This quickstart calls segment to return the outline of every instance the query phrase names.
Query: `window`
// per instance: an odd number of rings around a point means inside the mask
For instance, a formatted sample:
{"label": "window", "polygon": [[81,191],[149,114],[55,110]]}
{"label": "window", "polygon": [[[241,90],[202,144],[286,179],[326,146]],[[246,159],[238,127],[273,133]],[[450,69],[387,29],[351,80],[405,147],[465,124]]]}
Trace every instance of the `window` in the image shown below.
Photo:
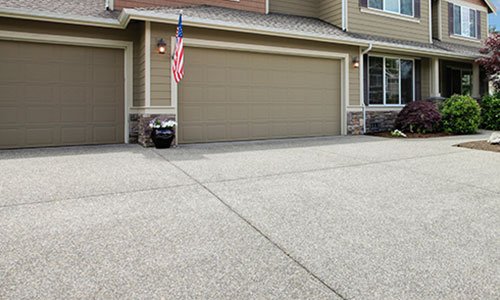
{"label": "window", "polygon": [[377,9],[389,12],[394,13],[410,16],[413,16],[414,0],[368,0],[368,7],[370,8]]}
{"label": "window", "polygon": [[453,34],[467,37],[471,37],[473,38],[477,37],[477,16],[476,18],[477,11],[464,6],[454,5],[453,8]]}
{"label": "window", "polygon": [[414,60],[408,59],[393,58],[385,57],[369,56],[368,61],[368,98],[370,105],[404,105],[414,100],[415,96],[415,81]]}

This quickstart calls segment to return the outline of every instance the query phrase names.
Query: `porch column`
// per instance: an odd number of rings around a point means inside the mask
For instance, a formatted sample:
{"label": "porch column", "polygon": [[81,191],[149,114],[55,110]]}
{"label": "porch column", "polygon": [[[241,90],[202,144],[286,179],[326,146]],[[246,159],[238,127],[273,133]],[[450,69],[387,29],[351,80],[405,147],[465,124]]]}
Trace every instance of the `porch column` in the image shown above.
{"label": "porch column", "polygon": [[440,90],[440,76],[439,59],[437,58],[432,58],[431,61],[431,98],[434,98],[441,97]]}
{"label": "porch column", "polygon": [[480,69],[479,64],[478,64],[474,62],[473,64],[472,75],[472,83],[471,81],[472,87],[472,92],[471,94],[473,98],[479,99],[480,97]]}

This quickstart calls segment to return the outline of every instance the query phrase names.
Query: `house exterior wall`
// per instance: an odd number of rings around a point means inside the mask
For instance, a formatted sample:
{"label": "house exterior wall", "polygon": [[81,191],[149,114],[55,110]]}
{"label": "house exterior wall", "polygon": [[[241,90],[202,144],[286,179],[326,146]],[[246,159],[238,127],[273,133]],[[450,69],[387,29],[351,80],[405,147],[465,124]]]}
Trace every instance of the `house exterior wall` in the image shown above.
{"label": "house exterior wall", "polygon": [[270,0],[269,5],[271,13],[278,13],[302,16],[318,18],[337,26],[342,27],[342,0]]}
{"label": "house exterior wall", "polygon": [[269,0],[269,11],[273,13],[279,13],[286,14],[303,16],[312,17],[318,17],[319,11],[318,0]]}
{"label": "house exterior wall", "polygon": [[[185,27],[184,32],[186,38],[200,39],[227,42],[294,48],[312,50],[346,53],[350,54],[350,60],[355,56],[359,56],[359,47],[308,41],[306,44],[303,40],[272,37],[252,34],[238,33],[197,28]],[[168,55],[161,55],[155,52],[157,39],[162,38],[169,44],[171,37],[175,35],[175,26],[155,23],[151,23],[152,51],[151,60],[157,71],[152,70],[151,87],[151,91],[169,91],[167,92],[162,92],[156,102],[156,105],[167,106],[171,106],[170,87],[170,60]],[[349,81],[350,85],[349,94],[349,105],[359,105],[360,101],[359,84],[359,70],[351,67],[349,71]],[[152,75],[156,73],[156,77]],[[152,103],[154,98],[152,96]]]}
{"label": "house exterior wall", "polygon": [[334,25],[341,28],[342,26],[342,0],[319,0],[319,18]]}
{"label": "house exterior wall", "polygon": [[359,1],[348,1],[348,28],[350,32],[360,33],[387,37],[404,40],[410,40],[420,42],[429,43],[430,39],[429,34],[429,1],[421,0],[421,15],[420,19],[408,17],[400,17],[396,15],[368,8],[361,7]]}
{"label": "house exterior wall", "polygon": [[145,79],[145,43],[146,45],[145,36],[145,27],[144,23],[138,23],[138,32],[135,38],[134,43],[135,47],[134,48],[134,93],[133,106],[145,106],[145,90],[146,86]]}
{"label": "house exterior wall", "polygon": [[[465,45],[469,46],[478,47],[482,44],[480,43],[485,40],[488,34],[488,29],[487,22],[488,14],[484,11],[480,11],[481,17],[481,40],[477,39],[459,38],[450,35],[449,30],[449,16],[448,5],[449,1],[441,0],[441,6],[440,10],[442,23],[441,26],[441,41]],[[459,2],[450,1],[453,3],[459,4],[470,3],[482,7],[486,9],[485,5],[482,1],[472,0],[468,0],[466,1],[462,0]]]}
{"label": "house exterior wall", "polygon": [[430,98],[431,96],[431,59],[429,58],[422,58],[421,61],[421,99],[419,100],[425,100]]}
{"label": "house exterior wall", "polygon": [[439,13],[441,8],[441,4],[442,0],[432,0],[432,21],[431,19],[432,25],[432,37],[438,39],[440,38],[441,29],[440,18],[439,20],[440,15]]}
{"label": "house exterior wall", "polygon": [[219,0],[115,0],[115,8],[119,9],[123,8],[132,7],[147,7],[170,6],[204,5],[203,4],[223,7],[242,10],[264,13],[266,12],[266,0],[241,0],[237,1]]}

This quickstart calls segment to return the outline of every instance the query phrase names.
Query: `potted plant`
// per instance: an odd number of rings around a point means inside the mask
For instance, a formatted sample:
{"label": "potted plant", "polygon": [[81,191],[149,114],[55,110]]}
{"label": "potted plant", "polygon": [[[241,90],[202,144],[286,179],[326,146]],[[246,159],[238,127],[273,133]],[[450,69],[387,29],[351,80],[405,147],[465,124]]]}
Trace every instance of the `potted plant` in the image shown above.
{"label": "potted plant", "polygon": [[161,149],[170,148],[171,144],[175,137],[175,128],[177,124],[174,120],[163,120],[156,118],[149,123],[149,127],[152,128],[151,137],[156,148]]}

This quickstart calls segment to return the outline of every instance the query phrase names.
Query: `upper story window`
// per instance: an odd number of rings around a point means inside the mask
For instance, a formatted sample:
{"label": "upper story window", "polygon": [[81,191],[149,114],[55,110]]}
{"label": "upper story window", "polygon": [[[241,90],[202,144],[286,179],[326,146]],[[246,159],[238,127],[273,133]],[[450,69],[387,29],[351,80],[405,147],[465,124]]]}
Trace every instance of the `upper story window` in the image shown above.
{"label": "upper story window", "polygon": [[395,13],[408,16],[414,16],[414,0],[368,0],[368,7],[370,8],[377,9],[392,13]]}
{"label": "upper story window", "polygon": [[453,34],[462,36],[467,37],[476,38],[477,36],[478,25],[477,18],[478,11],[464,6],[453,5]]}

